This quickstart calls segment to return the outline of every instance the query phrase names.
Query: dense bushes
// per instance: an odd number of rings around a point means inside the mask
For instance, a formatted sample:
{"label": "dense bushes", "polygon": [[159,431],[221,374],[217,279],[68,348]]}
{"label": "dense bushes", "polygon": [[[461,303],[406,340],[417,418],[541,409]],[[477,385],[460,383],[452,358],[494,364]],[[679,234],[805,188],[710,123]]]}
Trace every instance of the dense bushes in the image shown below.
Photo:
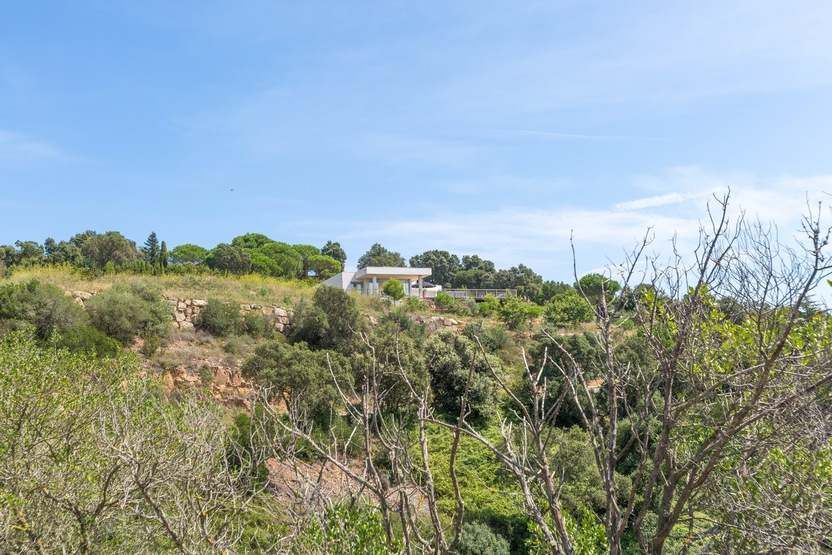
{"label": "dense bushes", "polygon": [[522,329],[541,314],[542,310],[540,306],[524,300],[516,296],[510,296],[502,300],[497,311],[499,318],[509,329],[514,330]]}
{"label": "dense bushes", "polygon": [[460,536],[453,547],[453,553],[460,555],[481,555],[485,554],[494,555],[508,555],[510,552],[508,542],[502,537],[491,530],[487,525],[476,522],[468,522],[463,525]]}
{"label": "dense bushes", "polygon": [[325,422],[338,395],[332,380],[333,373],[342,380],[346,377],[347,361],[337,353],[328,351],[313,351],[304,343],[289,344],[278,339],[261,345],[256,348],[255,353],[243,366],[244,375],[254,380],[262,386],[270,388],[275,396],[281,399],[289,409],[307,413],[316,421]]}
{"label": "dense bushes", "polygon": [[162,299],[158,290],[139,284],[117,284],[91,298],[86,305],[93,324],[100,330],[124,344],[129,344],[137,335],[145,341],[146,349],[152,352],[167,335],[171,318],[168,306]]}
{"label": "dense bushes", "polygon": [[100,356],[113,356],[119,351],[119,343],[90,325],[87,313],[60,290],[56,287],[33,280],[23,284],[8,284],[0,287],[0,334],[13,330],[31,326],[34,330],[35,335],[40,341],[52,340],[55,345],[79,352],[88,351]]}
{"label": "dense bushes", "polygon": [[362,328],[359,319],[360,314],[354,298],[345,292],[333,287],[322,286],[317,289],[314,295],[312,303],[303,302],[296,308],[293,323],[288,336],[292,342],[305,342],[314,348],[333,349],[344,351],[348,351],[356,338],[356,333]]}
{"label": "dense bushes", "polygon": [[200,312],[195,322],[197,328],[217,336],[226,336],[239,332],[242,326],[242,320],[240,314],[240,306],[234,303],[222,301],[218,299],[209,299]]}
{"label": "dense bushes", "polygon": [[551,301],[546,306],[544,312],[544,316],[547,323],[556,327],[563,327],[583,322],[591,321],[594,315],[593,307],[574,289],[568,288],[554,295]]}
{"label": "dense bushes", "polygon": [[486,359],[475,343],[466,337],[449,332],[441,332],[430,337],[425,346],[426,357],[435,403],[439,410],[448,415],[458,414],[460,400],[467,389],[468,402],[471,421],[480,424],[494,411],[496,397],[495,386],[491,373],[492,368],[496,371],[501,371],[499,360],[492,358]]}
{"label": "dense bushes", "polygon": [[17,328],[25,324],[34,326],[38,338],[42,340],[49,338],[54,332],[63,332],[86,323],[86,316],[83,309],[56,287],[33,280],[22,284],[8,284],[0,287],[0,331]]}

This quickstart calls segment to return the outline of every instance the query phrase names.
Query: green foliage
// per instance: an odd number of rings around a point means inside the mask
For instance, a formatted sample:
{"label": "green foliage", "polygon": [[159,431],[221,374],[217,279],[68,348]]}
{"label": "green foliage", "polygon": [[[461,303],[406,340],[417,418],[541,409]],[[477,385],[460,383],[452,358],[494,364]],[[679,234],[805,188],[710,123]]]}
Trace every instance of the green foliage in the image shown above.
{"label": "green foliage", "polygon": [[[226,432],[219,414],[213,407],[186,396],[171,404],[160,392],[155,378],[142,377],[137,358],[127,355],[103,361],[87,355],[42,346],[31,335],[12,333],[0,338],[0,473],[0,514],[5,516],[0,523],[0,536],[4,552],[24,553],[46,551],[100,553],[172,552],[206,552],[217,548],[202,539],[200,532],[188,525],[198,520],[210,538],[222,537],[230,523],[235,534],[238,524],[228,521],[227,514],[245,518],[245,505],[234,502],[242,497],[233,492],[243,485],[225,470]],[[136,514],[151,515],[160,510],[179,532],[175,537],[158,518],[136,518]]]}
{"label": "green foliage", "polygon": [[355,333],[361,329],[359,321],[360,314],[354,298],[347,293],[334,287],[320,286],[315,292],[312,303],[302,302],[297,306],[288,337],[293,342],[305,342],[314,348],[333,349],[344,351],[349,351],[355,339]]}
{"label": "green foliage", "polygon": [[574,289],[571,285],[562,282],[550,281],[546,281],[541,284],[535,296],[531,300],[541,305],[545,305],[557,295],[566,291]]}
{"label": "green foliage", "polygon": [[510,343],[510,337],[503,327],[499,326],[487,326],[482,323],[469,323],[463,330],[463,334],[474,342],[478,339],[483,348],[491,353],[495,353],[504,349]]}
{"label": "green foliage", "polygon": [[342,268],[342,263],[328,255],[318,254],[308,257],[308,266],[310,271],[314,273],[317,278],[322,279],[326,279],[340,272]]}
{"label": "green foliage", "polygon": [[209,251],[201,246],[193,244],[184,244],[178,246],[171,250],[170,255],[170,263],[174,265],[199,265],[205,262],[209,255]]}
{"label": "green foliage", "polygon": [[[501,535],[509,540],[513,553],[524,553],[531,534],[530,520],[523,510],[522,496],[515,482],[505,472],[501,464],[487,447],[463,434],[460,439],[457,457],[457,472],[461,493],[465,503],[467,520],[477,520],[488,524]],[[440,427],[429,427],[428,432],[428,442],[432,468],[440,507],[448,515],[454,510],[454,494],[449,469],[449,460],[452,443],[452,432]],[[499,429],[495,426],[482,430],[483,435],[496,445],[501,441]]]}
{"label": "green foliage", "polygon": [[328,241],[321,249],[321,254],[332,258],[339,262],[340,266],[338,271],[342,271],[347,258],[346,252],[344,250],[338,242]]}
{"label": "green foliage", "polygon": [[16,264],[23,266],[34,266],[43,263],[45,256],[43,247],[35,241],[21,241],[19,240],[14,243],[17,250],[15,255],[16,259]]}
{"label": "green foliage", "polygon": [[390,251],[377,242],[371,246],[369,250],[358,259],[357,267],[360,269],[373,266],[381,266],[404,267],[406,266],[404,258],[398,252]]}
{"label": "green foliage", "polygon": [[346,374],[347,361],[336,352],[323,350],[313,351],[304,343],[289,344],[279,340],[268,342],[257,347],[254,354],[243,366],[243,374],[252,379],[262,386],[272,388],[273,394],[282,399],[291,410],[301,411],[311,416],[318,422],[325,423],[331,415],[331,410],[338,397],[330,370],[342,380]]}
{"label": "green foliage", "polygon": [[137,335],[147,342],[155,343],[167,337],[171,318],[167,304],[162,300],[158,290],[141,284],[116,284],[109,289],[97,294],[87,301],[86,307],[94,326],[103,332],[124,344],[129,344]]}
{"label": "green foliage", "polygon": [[[258,246],[244,248],[251,258],[252,268],[255,272],[276,277],[295,278],[304,277],[304,257],[296,248],[284,243],[271,240],[261,234],[250,234],[245,236],[243,241],[240,237],[233,239],[240,244],[249,244]],[[314,247],[309,247],[317,251]]]}
{"label": "green foliage", "polygon": [[302,268],[300,273],[300,277],[308,277],[310,270],[311,272],[310,260],[312,257],[321,256],[320,250],[316,247],[312,245],[302,244],[296,244],[291,247],[301,257],[302,263]]}
{"label": "green foliage", "polygon": [[300,536],[293,546],[292,553],[299,555],[314,553],[337,555],[351,555],[355,554],[372,555],[385,555],[401,552],[403,546],[398,541],[393,545],[388,544],[379,513],[368,506],[354,505],[336,505],[326,511],[322,518],[313,520]]}
{"label": "green foliage", "polygon": [[456,543],[452,546],[453,552],[459,555],[481,555],[485,554],[494,555],[508,555],[510,551],[509,543],[502,537],[485,524],[477,522],[466,522],[463,526],[459,537]]}
{"label": "green foliage", "polygon": [[237,333],[242,329],[242,319],[240,315],[240,306],[232,302],[226,302],[216,298],[208,299],[207,304],[203,307],[195,321],[196,327],[213,335],[221,337]]}
{"label": "green foliage", "polygon": [[169,264],[169,253],[166,241],[162,241],[160,246],[159,259],[158,263],[161,268],[167,268]]}
{"label": "green foliage", "polygon": [[140,255],[134,242],[127,239],[121,233],[114,231],[109,231],[99,235],[94,232],[90,235],[86,235],[80,240],[80,249],[85,263],[88,267],[100,270],[110,265],[115,268],[122,267],[138,259]]}
{"label": "green foliage", "polygon": [[144,244],[142,251],[145,261],[150,264],[153,265],[157,264],[159,260],[160,247],[158,238],[155,232],[151,232]]}
{"label": "green foliage", "polygon": [[495,315],[499,310],[500,304],[500,300],[495,296],[488,293],[478,305],[478,311],[480,315],[487,317]]}
{"label": "green foliage", "polygon": [[437,307],[443,310],[449,311],[453,309],[456,305],[456,299],[449,294],[443,291],[437,293],[434,301]]}
{"label": "green foliage", "polygon": [[593,303],[598,304],[602,297],[602,292],[607,302],[610,302],[616,293],[621,289],[621,285],[617,281],[597,273],[591,273],[581,277],[575,285],[575,289],[583,292]]}
{"label": "green foliage", "polygon": [[96,328],[89,325],[80,325],[69,328],[55,337],[55,342],[56,346],[68,349],[72,351],[91,353],[99,357],[114,357],[120,352],[120,345],[116,340],[111,338]]}
{"label": "green foliage", "polygon": [[253,338],[265,337],[269,337],[273,335],[274,327],[272,321],[266,316],[258,312],[247,312],[242,319],[242,331]]}
{"label": "green foliage", "polygon": [[54,332],[64,333],[73,328],[86,323],[86,316],[82,308],[76,304],[57,287],[33,280],[23,284],[7,284],[0,287],[0,330],[18,328],[25,323],[34,326],[38,339],[47,340]]}
{"label": "green foliage", "polygon": [[542,311],[541,307],[531,302],[525,301],[517,296],[510,296],[502,300],[498,311],[498,315],[500,319],[509,329],[514,330],[524,329],[532,320],[540,316]]}
{"label": "green foliage", "polygon": [[418,255],[411,257],[409,261],[411,267],[427,267],[432,269],[432,273],[429,279],[433,283],[449,287],[452,282],[454,274],[462,268],[462,266],[458,256],[443,250],[430,250]]}
{"label": "green foliage", "polygon": [[262,233],[249,233],[235,237],[232,240],[231,245],[244,250],[256,250],[274,241]]}
{"label": "green foliage", "polygon": [[252,265],[251,257],[243,249],[233,245],[223,244],[219,244],[211,251],[205,260],[205,262],[210,268],[218,271],[238,274],[250,272]]}
{"label": "green foliage", "polygon": [[402,305],[404,309],[410,312],[415,312],[427,309],[426,303],[421,299],[417,297],[413,296],[408,296],[404,301]]}
{"label": "green foliage", "polygon": [[544,315],[546,321],[549,325],[557,327],[564,327],[583,322],[591,321],[594,316],[594,308],[574,289],[570,287],[554,295],[549,303],[545,306]]}
{"label": "green foliage", "polygon": [[466,390],[471,422],[481,424],[494,412],[496,396],[495,384],[491,375],[491,368],[501,373],[499,360],[489,355],[484,355],[476,344],[466,337],[449,332],[440,332],[431,336],[425,346],[426,356],[435,406],[446,415],[452,416],[458,414],[460,401]]}
{"label": "green foliage", "polygon": [[399,301],[405,296],[405,292],[403,284],[399,280],[393,279],[388,279],[382,287],[382,292],[388,297],[394,301]]}

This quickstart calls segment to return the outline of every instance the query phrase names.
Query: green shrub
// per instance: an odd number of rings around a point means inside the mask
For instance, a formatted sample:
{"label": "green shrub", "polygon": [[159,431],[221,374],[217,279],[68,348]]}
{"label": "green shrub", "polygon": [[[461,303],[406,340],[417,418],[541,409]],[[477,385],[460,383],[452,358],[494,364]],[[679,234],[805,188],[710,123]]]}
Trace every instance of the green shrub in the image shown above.
{"label": "green shrub", "polygon": [[313,351],[304,343],[289,344],[279,340],[275,340],[263,344],[257,347],[254,354],[243,366],[243,374],[263,386],[271,388],[275,397],[283,400],[287,407],[305,411],[318,421],[323,423],[330,414],[333,403],[339,398],[334,385],[330,368],[337,376],[344,377],[348,362],[337,353],[330,351]]}
{"label": "green shrub", "polygon": [[242,320],[239,306],[232,302],[227,302],[216,299],[209,299],[198,315],[195,322],[196,327],[213,335],[221,337],[236,333],[242,328]]}
{"label": "green shrub", "polygon": [[425,302],[417,297],[409,296],[403,300],[402,307],[406,310],[410,312],[415,312],[420,311],[426,308]]}
{"label": "green shrub", "polygon": [[456,303],[456,299],[449,294],[443,291],[437,293],[435,299],[435,303],[437,307],[443,310],[450,311],[455,307]]}
{"label": "green shrub", "polygon": [[274,328],[271,320],[266,316],[257,312],[250,312],[245,314],[242,320],[242,331],[253,338],[265,337],[269,337],[273,335]]}
{"label": "green shrub", "polygon": [[487,317],[495,315],[499,309],[500,305],[499,299],[493,295],[487,294],[482,301],[478,306],[478,311],[480,315]]}
{"label": "green shrub", "polygon": [[488,351],[493,353],[501,350],[506,347],[510,340],[509,336],[503,327],[499,326],[486,326],[481,323],[469,323],[463,330],[463,334],[471,340],[478,338],[483,347]]}
{"label": "green shrub", "polygon": [[319,519],[313,519],[307,528],[301,532],[291,549],[292,554],[323,553],[336,555],[400,553],[402,548],[398,541],[393,546],[389,545],[378,511],[369,507],[349,505],[338,505],[328,509]]}
{"label": "green shrub", "polygon": [[510,553],[509,544],[506,539],[493,531],[485,524],[477,522],[468,522],[463,525],[459,538],[452,548],[454,553],[461,555],[507,555]]}
{"label": "green shrub", "polygon": [[96,328],[89,325],[83,325],[70,328],[58,335],[56,339],[56,345],[77,352],[83,352],[92,353],[99,357],[113,357],[117,355],[120,349],[120,344]]}
{"label": "green shrub", "polygon": [[167,305],[161,298],[160,294],[157,290],[141,284],[116,284],[109,289],[94,296],[87,301],[86,308],[95,327],[123,344],[128,344],[137,336],[158,347],[158,342],[167,337],[171,316]]}
{"label": "green shrub", "polygon": [[[494,412],[496,397],[495,385],[491,373],[491,367],[500,372],[499,361],[490,355],[486,358],[475,343],[466,337],[445,331],[437,333],[430,337],[425,347],[428,368],[430,373],[431,387],[438,410],[448,415],[458,414],[460,400],[467,387],[469,418],[472,423],[482,424]],[[472,369],[470,384],[468,376]]]}
{"label": "green shrub", "polygon": [[552,300],[547,304],[544,310],[544,316],[547,323],[556,327],[563,327],[573,325],[578,323],[591,321],[594,316],[594,311],[591,305],[574,289],[570,288],[562,291],[553,296]]}
{"label": "green shrub", "polygon": [[288,336],[291,342],[304,342],[314,348],[348,351],[353,347],[356,334],[361,328],[359,311],[354,297],[337,288],[326,286],[320,286],[315,292],[312,304],[304,301],[296,306],[293,322]]}
{"label": "green shrub", "polygon": [[499,317],[508,328],[514,330],[523,329],[529,322],[541,315],[542,307],[524,300],[516,296],[509,296],[502,301],[498,310]]}
{"label": "green shrub", "polygon": [[388,279],[382,287],[382,292],[388,297],[395,301],[401,300],[405,295],[404,287],[400,281],[395,279]]}
{"label": "green shrub", "polygon": [[26,283],[5,285],[0,288],[0,330],[18,328],[25,324],[34,326],[37,337],[42,340],[49,338],[55,331],[63,333],[72,328],[86,323],[86,316],[82,308],[56,287],[33,280]]}

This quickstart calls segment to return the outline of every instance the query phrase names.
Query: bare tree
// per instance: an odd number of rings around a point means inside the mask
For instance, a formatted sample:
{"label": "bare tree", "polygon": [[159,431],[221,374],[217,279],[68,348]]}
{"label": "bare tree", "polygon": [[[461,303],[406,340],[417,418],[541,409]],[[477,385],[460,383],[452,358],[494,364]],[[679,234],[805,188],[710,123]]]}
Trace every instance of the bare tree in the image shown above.
{"label": "bare tree", "polygon": [[[719,198],[690,261],[676,249],[670,263],[661,267],[656,258],[646,258],[647,237],[620,269],[625,291],[632,290],[634,276],[644,275],[648,293],[640,299],[633,317],[651,355],[649,364],[635,365],[619,359],[615,323],[621,319],[620,303],[611,302],[602,294],[596,308],[596,339],[604,354],[596,368],[588,368],[574,358],[558,337],[548,333],[549,342],[565,356],[549,360],[556,365],[588,431],[606,496],[605,526],[612,553],[620,553],[623,536],[631,526],[643,551],[658,554],[683,520],[691,527],[720,466],[735,464],[744,443],[751,441],[781,413],[798,413],[821,387],[832,381],[828,357],[815,357],[794,345],[796,331],[806,322],[802,309],[814,289],[829,275],[831,267],[826,255],[830,231],[821,228],[819,212],[810,213],[802,225],[805,238],[802,250],[794,251],[781,247],[772,229],[740,220],[732,224],[728,217],[728,196]],[[741,310],[741,323],[731,331],[714,307],[721,297],[732,298]],[[616,480],[616,469],[624,457],[636,457],[634,483],[628,494]],[[603,378],[602,396],[596,395],[588,381],[593,374]]]}

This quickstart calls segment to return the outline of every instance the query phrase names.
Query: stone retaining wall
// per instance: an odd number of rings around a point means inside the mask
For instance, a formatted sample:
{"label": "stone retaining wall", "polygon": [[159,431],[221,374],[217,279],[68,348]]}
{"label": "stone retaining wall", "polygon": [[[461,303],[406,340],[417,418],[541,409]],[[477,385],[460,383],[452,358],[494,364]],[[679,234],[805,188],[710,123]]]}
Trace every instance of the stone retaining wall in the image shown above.
{"label": "stone retaining wall", "polygon": [[[173,320],[177,328],[183,330],[193,329],[197,318],[203,307],[207,305],[207,300],[201,299],[192,299],[169,297],[165,296],[164,299],[170,307]],[[291,310],[275,305],[241,304],[240,309],[241,313],[259,312],[271,320],[276,330],[283,333],[290,324],[291,318]],[[95,293],[84,291],[71,291],[67,293],[79,304],[83,306]]]}

